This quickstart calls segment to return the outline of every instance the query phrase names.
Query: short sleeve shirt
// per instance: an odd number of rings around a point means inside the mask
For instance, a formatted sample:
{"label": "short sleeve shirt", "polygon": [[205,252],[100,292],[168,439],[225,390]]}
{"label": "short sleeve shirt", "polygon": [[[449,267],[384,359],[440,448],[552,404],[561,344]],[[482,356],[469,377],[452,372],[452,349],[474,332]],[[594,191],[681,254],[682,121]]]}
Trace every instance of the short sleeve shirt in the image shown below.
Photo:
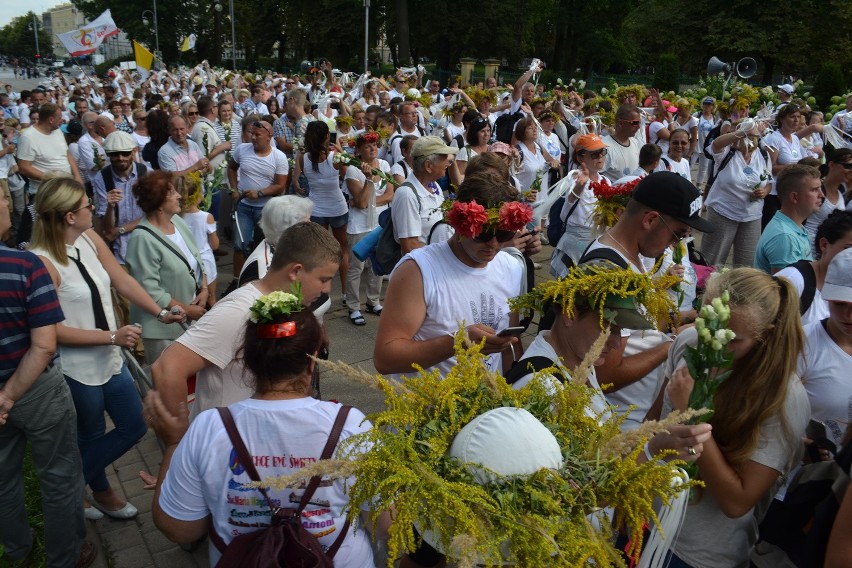
{"label": "short sleeve shirt", "polygon": [[780,211],[778,211],[766,227],[758,242],[755,258],[755,267],[771,274],[773,270],[779,270],[793,264],[799,260],[812,260],[811,250],[808,232],[801,226]]}

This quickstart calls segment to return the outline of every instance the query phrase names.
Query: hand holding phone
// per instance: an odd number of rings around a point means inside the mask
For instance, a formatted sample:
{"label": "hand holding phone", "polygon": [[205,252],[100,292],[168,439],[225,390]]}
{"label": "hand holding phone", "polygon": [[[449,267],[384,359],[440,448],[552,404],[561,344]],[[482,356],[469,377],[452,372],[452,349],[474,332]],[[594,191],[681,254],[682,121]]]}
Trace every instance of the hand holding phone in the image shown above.
{"label": "hand holding phone", "polygon": [[505,328],[497,333],[497,337],[506,337],[511,336],[518,337],[524,332],[525,328],[521,326],[517,326],[515,327],[509,327]]}

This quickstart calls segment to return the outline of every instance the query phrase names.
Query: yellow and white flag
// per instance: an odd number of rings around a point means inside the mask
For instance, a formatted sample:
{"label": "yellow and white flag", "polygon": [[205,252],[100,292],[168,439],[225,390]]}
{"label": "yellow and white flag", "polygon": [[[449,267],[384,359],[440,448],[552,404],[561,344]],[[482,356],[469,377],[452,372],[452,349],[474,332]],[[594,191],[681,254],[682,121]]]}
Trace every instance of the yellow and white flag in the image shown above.
{"label": "yellow and white flag", "polygon": [[190,34],[184,38],[180,50],[183,52],[191,50],[195,48],[196,40],[196,34]]}

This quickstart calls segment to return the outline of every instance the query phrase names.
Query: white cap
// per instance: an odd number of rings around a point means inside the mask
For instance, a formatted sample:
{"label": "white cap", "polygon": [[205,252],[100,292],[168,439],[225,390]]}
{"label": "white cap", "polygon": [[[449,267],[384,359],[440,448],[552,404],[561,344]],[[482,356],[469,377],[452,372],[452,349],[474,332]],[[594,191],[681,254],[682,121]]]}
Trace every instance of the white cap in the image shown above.
{"label": "white cap", "polygon": [[782,84],[777,87],[779,91],[782,91],[788,94],[788,95],[792,95],[795,91],[795,87],[793,85],[789,84]]}
{"label": "white cap", "polygon": [[837,254],[831,261],[828,267],[822,291],[822,298],[827,301],[852,302],[852,249],[845,249]]}

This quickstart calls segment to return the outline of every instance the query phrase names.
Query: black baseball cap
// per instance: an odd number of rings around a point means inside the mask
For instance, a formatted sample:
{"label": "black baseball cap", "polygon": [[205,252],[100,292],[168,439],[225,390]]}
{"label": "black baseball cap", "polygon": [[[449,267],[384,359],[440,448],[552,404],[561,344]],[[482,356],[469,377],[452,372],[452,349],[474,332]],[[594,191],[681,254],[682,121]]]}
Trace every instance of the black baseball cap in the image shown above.
{"label": "black baseball cap", "polygon": [[713,224],[700,217],[702,202],[701,193],[691,182],[678,174],[666,171],[652,173],[642,179],[633,191],[632,198],[650,208],[680,221],[701,232],[710,233],[714,231]]}

